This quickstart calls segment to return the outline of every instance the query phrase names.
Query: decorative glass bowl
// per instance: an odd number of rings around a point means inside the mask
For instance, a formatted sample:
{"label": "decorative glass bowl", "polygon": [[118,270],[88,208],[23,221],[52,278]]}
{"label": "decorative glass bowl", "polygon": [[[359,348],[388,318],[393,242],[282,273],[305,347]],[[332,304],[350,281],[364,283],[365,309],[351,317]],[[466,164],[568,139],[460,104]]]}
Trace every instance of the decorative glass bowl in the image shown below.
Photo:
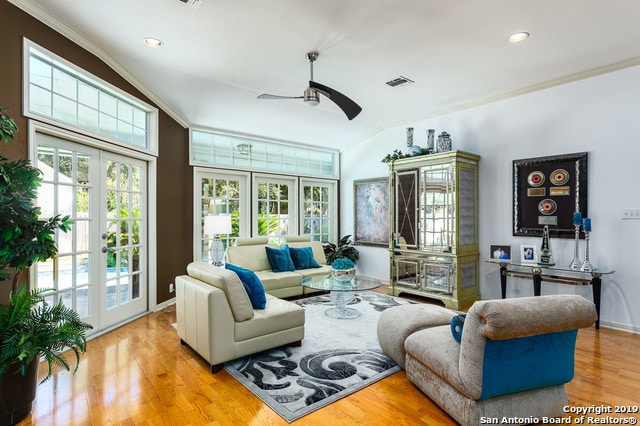
{"label": "decorative glass bowl", "polygon": [[335,280],[341,283],[348,283],[354,280],[356,272],[355,268],[343,269],[331,269],[332,275]]}

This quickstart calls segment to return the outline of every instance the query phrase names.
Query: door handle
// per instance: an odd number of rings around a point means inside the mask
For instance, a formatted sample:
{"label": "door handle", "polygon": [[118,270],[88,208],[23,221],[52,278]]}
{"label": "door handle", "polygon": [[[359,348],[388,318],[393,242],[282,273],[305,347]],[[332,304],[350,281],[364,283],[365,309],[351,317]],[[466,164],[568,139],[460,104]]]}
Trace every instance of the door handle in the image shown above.
{"label": "door handle", "polygon": [[104,247],[101,249],[102,253],[106,253],[110,251],[115,251],[115,249],[111,248]]}

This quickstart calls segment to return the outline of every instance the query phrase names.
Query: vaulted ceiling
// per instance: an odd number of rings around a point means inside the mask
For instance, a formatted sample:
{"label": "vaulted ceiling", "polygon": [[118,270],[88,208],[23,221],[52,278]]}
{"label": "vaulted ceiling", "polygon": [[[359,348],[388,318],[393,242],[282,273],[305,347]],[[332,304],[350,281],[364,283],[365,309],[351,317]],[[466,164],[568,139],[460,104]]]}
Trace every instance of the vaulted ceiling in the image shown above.
{"label": "vaulted ceiling", "polygon": [[[344,149],[384,129],[474,105],[629,66],[640,64],[640,2],[636,0],[295,0],[199,0],[196,7],[178,0],[9,0],[97,54],[139,82],[183,124],[293,142]],[[309,64],[304,55],[310,51],[320,52],[314,67],[314,80],[348,95],[362,107],[362,111],[352,122],[326,97],[315,108],[299,100],[261,100],[256,97],[263,93],[301,97],[309,81]],[[521,43],[508,44],[507,36],[524,30],[531,36]],[[161,48],[150,48],[143,43],[144,37],[154,37],[164,42]],[[391,88],[386,82],[403,76],[414,82]]]}

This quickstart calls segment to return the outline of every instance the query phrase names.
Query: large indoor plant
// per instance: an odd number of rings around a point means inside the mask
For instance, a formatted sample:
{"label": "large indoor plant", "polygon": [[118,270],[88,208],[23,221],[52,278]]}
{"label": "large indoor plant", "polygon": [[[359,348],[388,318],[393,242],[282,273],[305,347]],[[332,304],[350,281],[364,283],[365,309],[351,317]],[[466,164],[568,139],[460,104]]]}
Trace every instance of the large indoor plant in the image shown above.
{"label": "large indoor plant", "polygon": [[[57,364],[69,370],[69,365],[60,354],[64,349],[71,348],[76,356],[76,370],[79,357],[86,349],[85,331],[92,326],[81,321],[75,311],[64,306],[60,300],[56,305],[46,304],[43,295],[44,289],[29,291],[20,274],[36,262],[48,260],[56,255],[55,230],[68,231],[71,224],[69,217],[56,216],[48,219],[40,219],[40,210],[36,205],[37,189],[41,181],[41,172],[25,160],[9,161],[0,155],[0,282],[14,277],[8,303],[0,306],[0,424],[14,424],[30,412],[37,384],[37,368],[41,355],[47,361],[49,369],[45,380],[50,377],[52,367]],[[0,140],[5,143],[10,141],[18,130],[14,122],[6,113],[6,109],[0,107]]]}
{"label": "large indoor plant", "polygon": [[53,366],[59,366],[69,371],[70,367],[62,352],[70,348],[75,356],[75,372],[78,367],[81,354],[86,351],[86,342],[85,331],[93,327],[81,320],[77,312],[65,306],[60,299],[57,304],[48,304],[42,294],[47,290],[28,290],[26,284],[22,284],[17,291],[10,293],[9,302],[0,306],[0,424],[15,424],[24,418],[31,410],[31,406],[36,394],[38,365],[41,356],[47,362],[48,370],[43,382],[51,376]]}
{"label": "large indoor plant", "polygon": [[[57,251],[54,239],[56,228],[65,232],[70,229],[70,223],[69,216],[62,217],[58,215],[48,219],[40,219],[40,208],[35,205],[37,190],[42,180],[40,170],[32,166],[28,160],[10,161],[0,155],[0,281],[9,279],[14,274],[12,290],[17,290],[21,276],[20,272],[29,268],[33,263],[46,260],[55,256]],[[0,140],[6,143],[10,141],[18,130],[16,124],[6,113],[6,109],[0,106]]]}

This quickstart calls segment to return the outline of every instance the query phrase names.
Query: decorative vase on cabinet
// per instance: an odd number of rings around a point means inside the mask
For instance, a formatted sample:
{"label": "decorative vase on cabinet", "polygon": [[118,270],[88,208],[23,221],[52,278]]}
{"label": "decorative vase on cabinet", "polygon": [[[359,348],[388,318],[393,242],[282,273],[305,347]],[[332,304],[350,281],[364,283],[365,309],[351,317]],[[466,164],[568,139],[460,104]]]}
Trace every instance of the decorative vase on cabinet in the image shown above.
{"label": "decorative vase on cabinet", "polygon": [[478,287],[478,164],[480,156],[457,150],[430,155],[397,160],[390,165],[391,199],[390,229],[394,230],[390,238],[390,279],[389,293],[396,296],[403,292],[443,301],[446,307],[453,309],[464,309],[480,298]]}

